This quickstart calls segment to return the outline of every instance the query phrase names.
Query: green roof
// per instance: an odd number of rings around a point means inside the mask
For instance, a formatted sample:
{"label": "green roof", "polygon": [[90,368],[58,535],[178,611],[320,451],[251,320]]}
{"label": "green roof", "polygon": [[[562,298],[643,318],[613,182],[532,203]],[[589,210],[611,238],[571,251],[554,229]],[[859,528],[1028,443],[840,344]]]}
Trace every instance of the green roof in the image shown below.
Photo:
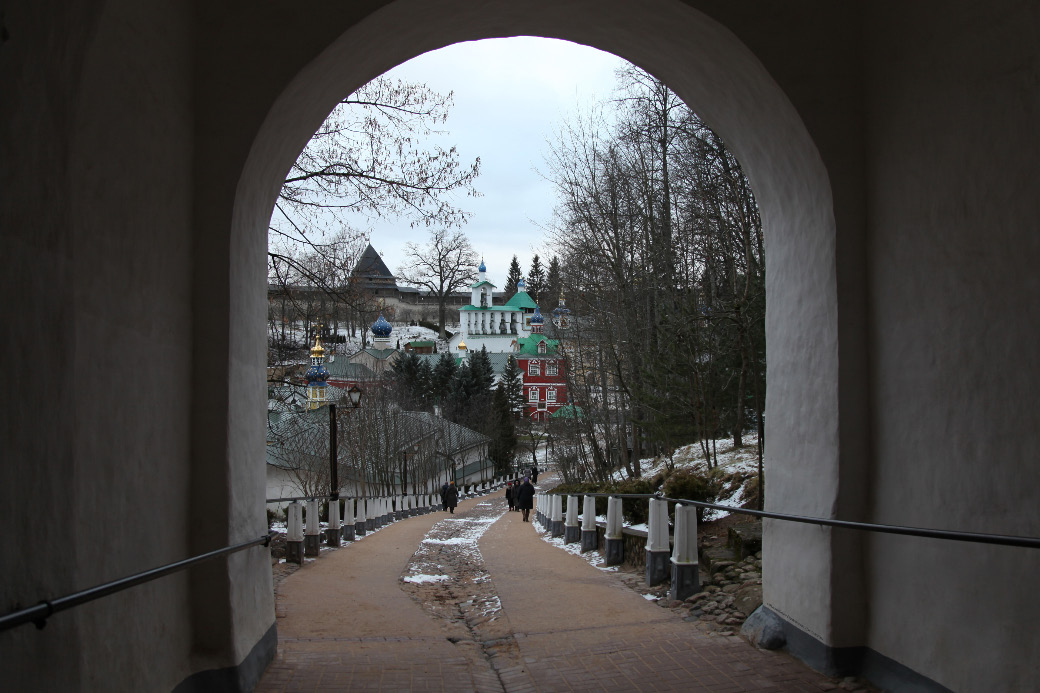
{"label": "green roof", "polygon": [[483,286],[489,286],[493,288],[497,288],[495,285],[485,280],[474,284],[469,288],[479,288]]}
{"label": "green roof", "polygon": [[515,306],[511,306],[507,304],[503,305],[485,306],[475,306],[470,304],[460,307],[459,311],[489,311],[510,312],[517,313],[520,309]]}
{"label": "green roof", "polygon": [[[556,350],[559,345],[559,340],[550,339],[543,334],[533,334],[528,337],[523,337],[516,340],[518,344],[518,352],[522,354],[533,355],[556,355]],[[538,345],[541,341],[546,343],[546,350],[545,354],[540,354],[538,350]]]}
{"label": "green roof", "polygon": [[431,347],[435,346],[435,341],[431,340],[416,340],[407,343],[414,348]]}
{"label": "green roof", "polygon": [[552,414],[550,418],[559,419],[565,418],[570,419],[581,419],[583,416],[583,412],[580,407],[575,406],[577,405],[568,404],[560,408]]}
{"label": "green roof", "polygon": [[505,306],[509,307],[529,309],[533,310],[537,308],[537,305],[528,293],[524,291],[525,292],[518,292],[511,297],[505,304]]}

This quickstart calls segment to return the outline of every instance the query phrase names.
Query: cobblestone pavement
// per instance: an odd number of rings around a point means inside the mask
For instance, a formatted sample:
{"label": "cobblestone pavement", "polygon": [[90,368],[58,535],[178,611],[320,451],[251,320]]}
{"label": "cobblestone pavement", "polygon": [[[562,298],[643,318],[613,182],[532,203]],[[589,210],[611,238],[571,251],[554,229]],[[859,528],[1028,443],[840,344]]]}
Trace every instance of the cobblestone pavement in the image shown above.
{"label": "cobblestone pavement", "polygon": [[263,691],[371,690],[410,691],[810,691],[859,688],[856,682],[834,680],[818,674],[784,653],[759,651],[737,636],[701,632],[670,609],[659,608],[625,585],[617,574],[605,572],[541,540],[535,524],[520,522],[520,514],[506,512],[502,492],[461,503],[455,515],[436,513],[397,522],[358,542],[328,553],[282,581],[276,597],[280,651],[256,690]]}

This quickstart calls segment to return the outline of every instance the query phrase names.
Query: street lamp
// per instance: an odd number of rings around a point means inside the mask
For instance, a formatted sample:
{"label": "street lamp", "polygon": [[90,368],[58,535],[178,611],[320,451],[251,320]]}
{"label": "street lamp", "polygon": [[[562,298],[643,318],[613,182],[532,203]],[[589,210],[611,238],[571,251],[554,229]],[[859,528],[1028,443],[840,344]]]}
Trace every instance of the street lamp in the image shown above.
{"label": "street lamp", "polygon": [[[330,465],[331,499],[338,501],[339,497],[338,465],[337,408],[335,403],[329,403],[330,423]],[[346,412],[359,408],[363,391],[354,383],[346,392],[347,400],[351,406]]]}

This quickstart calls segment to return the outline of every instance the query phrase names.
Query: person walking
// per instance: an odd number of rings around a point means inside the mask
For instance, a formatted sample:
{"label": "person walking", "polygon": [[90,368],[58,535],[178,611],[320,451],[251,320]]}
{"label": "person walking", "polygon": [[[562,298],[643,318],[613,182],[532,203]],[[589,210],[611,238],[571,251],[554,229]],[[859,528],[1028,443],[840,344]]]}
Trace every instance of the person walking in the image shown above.
{"label": "person walking", "polygon": [[536,465],[533,465],[530,471],[530,478],[532,484],[536,484],[539,472],[539,471]]}
{"label": "person walking", "polygon": [[515,506],[514,493],[515,495],[515,488],[512,482],[508,482],[505,492],[505,497],[507,501],[508,509],[509,511],[513,511]]}
{"label": "person walking", "polygon": [[530,512],[533,507],[533,501],[535,494],[535,488],[530,482],[529,477],[524,477],[523,483],[520,484],[516,491],[516,504],[523,514],[522,522],[529,522],[529,518]]}
{"label": "person walking", "polygon": [[452,481],[445,492],[444,501],[445,508],[449,510],[451,514],[454,514],[454,510],[458,503],[459,494],[454,482]]}
{"label": "person walking", "polygon": [[440,493],[442,504],[442,510],[446,512],[448,508],[447,501],[447,495],[450,485],[448,481],[446,481],[441,488]]}

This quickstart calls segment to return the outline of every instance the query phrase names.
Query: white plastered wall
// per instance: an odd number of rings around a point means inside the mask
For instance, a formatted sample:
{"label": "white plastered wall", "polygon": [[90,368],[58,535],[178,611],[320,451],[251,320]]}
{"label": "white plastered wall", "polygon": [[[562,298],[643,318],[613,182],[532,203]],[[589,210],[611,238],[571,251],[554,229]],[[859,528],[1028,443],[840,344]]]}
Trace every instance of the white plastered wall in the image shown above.
{"label": "white plastered wall", "polygon": [[[459,40],[525,34],[562,37],[615,52],[659,75],[723,135],[746,167],[760,202],[767,230],[769,367],[767,497],[772,509],[806,514],[1037,535],[1037,472],[1035,322],[1037,249],[1036,14],[1026,3],[861,10],[828,2],[480,2],[403,0],[373,13],[352,3],[305,7],[239,2],[184,4],[14,2],[4,8],[9,40],[1,47],[4,282],[5,355],[16,394],[4,404],[5,439],[18,483],[0,485],[0,504],[14,514],[15,555],[27,557],[2,587],[7,606],[243,538],[263,527],[264,231],[279,179],[336,99],[404,59]],[[868,646],[954,689],[981,689],[983,679],[1006,689],[1037,678],[1036,595],[1025,588],[1038,573],[1035,557],[1002,549],[957,549],[768,523],[766,538],[766,601],[828,646]],[[117,688],[163,688],[196,671],[240,663],[274,621],[265,562],[242,555],[230,562],[55,619],[40,639],[32,630],[0,636],[0,650],[37,676],[42,662],[62,662],[49,673],[74,688],[107,667]],[[104,371],[126,364],[110,352],[122,344],[150,366],[129,391],[108,388]],[[131,633],[121,621],[124,605],[146,615]],[[127,545],[99,564],[110,536]],[[968,647],[986,658],[979,666],[960,654]],[[69,521],[80,545],[66,551]],[[71,481],[70,498],[52,492]]]}

